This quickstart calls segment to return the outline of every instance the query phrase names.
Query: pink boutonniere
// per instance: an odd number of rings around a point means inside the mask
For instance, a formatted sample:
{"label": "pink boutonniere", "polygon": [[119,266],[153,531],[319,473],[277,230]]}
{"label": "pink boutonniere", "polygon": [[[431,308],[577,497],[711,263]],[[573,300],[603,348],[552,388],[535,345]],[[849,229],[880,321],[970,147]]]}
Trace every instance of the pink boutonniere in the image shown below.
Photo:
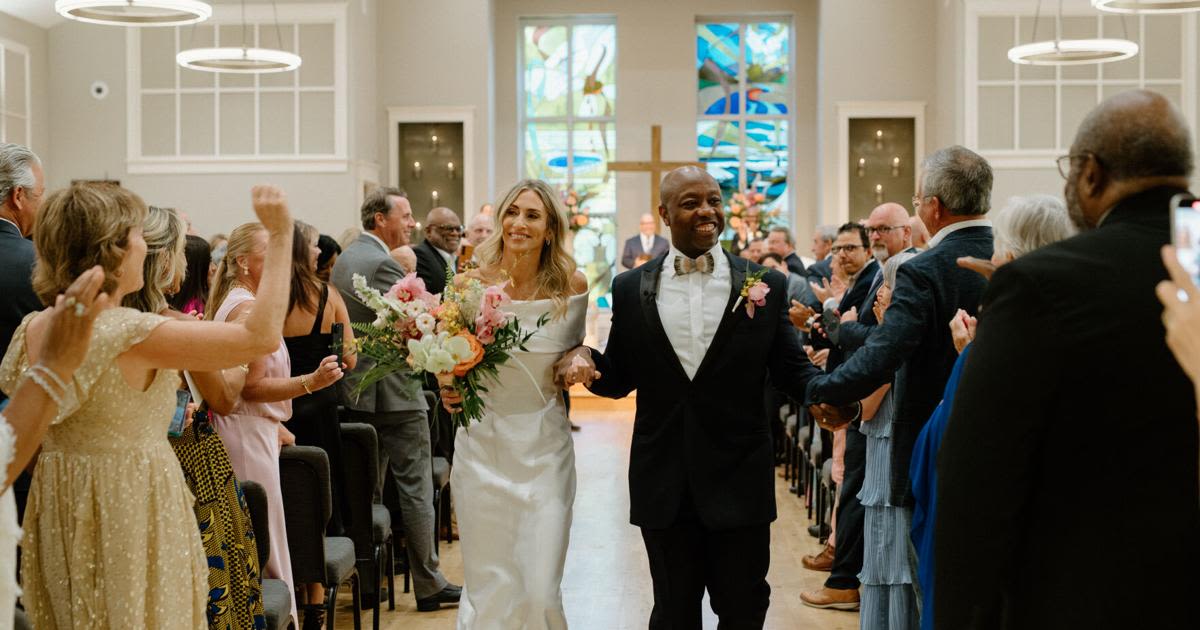
{"label": "pink boutonniere", "polygon": [[747,314],[750,318],[754,317],[756,307],[764,306],[770,289],[762,279],[766,275],[767,269],[762,269],[748,275],[731,312],[737,309],[744,299]]}

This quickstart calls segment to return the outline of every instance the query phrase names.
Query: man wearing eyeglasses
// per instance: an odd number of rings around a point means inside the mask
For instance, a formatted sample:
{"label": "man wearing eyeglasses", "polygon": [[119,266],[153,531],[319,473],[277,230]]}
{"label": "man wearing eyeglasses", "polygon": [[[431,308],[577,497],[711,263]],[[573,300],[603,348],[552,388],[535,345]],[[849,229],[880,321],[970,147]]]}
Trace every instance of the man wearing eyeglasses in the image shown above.
{"label": "man wearing eyeglasses", "polygon": [[440,207],[429,211],[424,230],[424,241],[415,248],[417,259],[417,274],[425,283],[427,289],[432,293],[441,293],[445,287],[447,269],[456,264],[456,256],[463,234],[463,230],[460,218],[450,208]]}

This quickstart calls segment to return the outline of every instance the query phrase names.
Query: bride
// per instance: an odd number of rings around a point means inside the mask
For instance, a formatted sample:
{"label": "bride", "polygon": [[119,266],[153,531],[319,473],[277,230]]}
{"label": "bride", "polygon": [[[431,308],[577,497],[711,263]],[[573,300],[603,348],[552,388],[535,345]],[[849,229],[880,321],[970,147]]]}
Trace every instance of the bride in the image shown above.
{"label": "bride", "polygon": [[[582,342],[587,304],[587,282],[564,247],[565,213],[553,190],[541,180],[524,180],[512,188],[498,206],[498,230],[476,250],[481,267],[467,274],[489,285],[503,284],[512,301],[502,308],[516,314],[523,327],[532,327],[544,313],[550,317],[525,346],[526,351],[514,351],[484,395],[485,414],[480,422],[457,432],[451,482],[454,492],[463,557],[465,581],[457,622],[459,630],[549,630],[566,628],[560,589],[568,542],[576,482],[573,445],[561,389],[553,382],[553,366],[563,353]],[[458,401],[451,391],[442,390],[444,407],[454,412]]]}

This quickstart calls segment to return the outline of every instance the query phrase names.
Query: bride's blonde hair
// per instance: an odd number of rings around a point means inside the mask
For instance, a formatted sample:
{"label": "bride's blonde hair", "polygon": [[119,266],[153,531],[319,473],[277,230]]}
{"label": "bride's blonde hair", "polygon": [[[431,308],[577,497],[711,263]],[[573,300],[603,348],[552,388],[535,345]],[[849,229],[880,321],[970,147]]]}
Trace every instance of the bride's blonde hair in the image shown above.
{"label": "bride's blonde hair", "polygon": [[515,202],[517,197],[526,190],[537,194],[546,209],[547,225],[547,240],[540,252],[534,297],[549,298],[554,302],[553,316],[558,317],[566,313],[567,299],[572,293],[571,281],[576,269],[576,264],[572,256],[565,250],[566,228],[566,212],[554,190],[542,180],[528,179],[519,182],[509,190],[496,207],[496,229],[476,250],[476,255],[482,267],[499,268],[504,254],[503,230],[502,226],[504,214]]}

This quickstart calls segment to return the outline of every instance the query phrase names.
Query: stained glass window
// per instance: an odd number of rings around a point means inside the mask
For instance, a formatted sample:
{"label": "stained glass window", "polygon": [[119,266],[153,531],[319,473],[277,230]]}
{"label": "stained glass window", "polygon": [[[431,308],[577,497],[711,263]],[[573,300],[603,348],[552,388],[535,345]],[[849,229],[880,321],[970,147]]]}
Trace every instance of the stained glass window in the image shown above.
{"label": "stained glass window", "polygon": [[749,190],[765,195],[764,209],[786,221],[790,218],[788,184],[790,137],[789,128],[792,97],[790,81],[791,48],[789,23],[784,22],[703,21],[696,25],[697,115],[697,155],[720,184],[727,201],[734,193]]}
{"label": "stained glass window", "polygon": [[520,108],[520,144],[524,176],[542,179],[558,189],[564,198],[574,197],[577,211],[572,213],[572,249],[577,263],[586,274],[595,296],[606,294],[616,271],[616,223],[615,178],[608,172],[607,163],[615,158],[616,57],[616,25],[612,20],[524,20],[522,26],[520,91],[525,104]]}

